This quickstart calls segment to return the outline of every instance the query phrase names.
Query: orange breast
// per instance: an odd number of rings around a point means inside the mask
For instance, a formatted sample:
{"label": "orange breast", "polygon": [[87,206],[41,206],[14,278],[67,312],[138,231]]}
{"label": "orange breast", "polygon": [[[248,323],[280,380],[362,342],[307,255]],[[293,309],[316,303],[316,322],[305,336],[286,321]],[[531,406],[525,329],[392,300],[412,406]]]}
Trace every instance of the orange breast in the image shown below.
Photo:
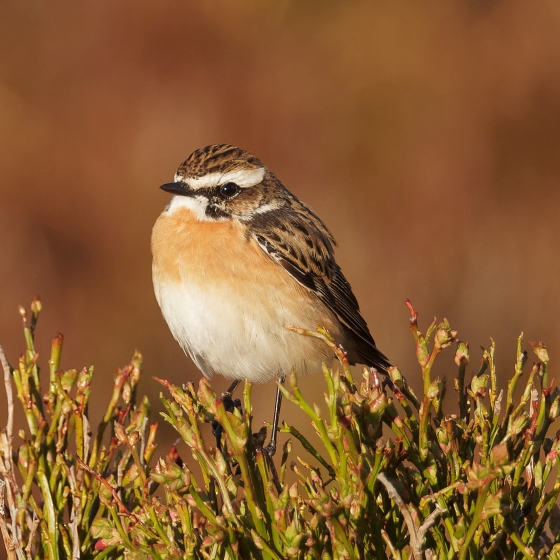
{"label": "orange breast", "polygon": [[152,249],[154,260],[154,268],[161,281],[180,282],[187,280],[203,285],[208,284],[228,286],[238,291],[243,291],[244,285],[264,284],[272,288],[293,290],[298,293],[310,294],[280,266],[267,256],[253,239],[246,239],[244,225],[236,219],[218,222],[197,220],[190,210],[182,207],[171,214],[163,213],[156,222],[152,236]]}
{"label": "orange breast", "polygon": [[236,219],[218,222],[197,220],[191,211],[183,207],[170,214],[162,213],[154,226],[152,237],[152,249],[155,267],[162,280],[166,279],[173,282],[181,282],[187,270],[191,280],[199,279],[202,283],[222,277],[243,273],[243,262],[253,261],[253,266],[257,261],[255,247],[244,238],[241,225]]}

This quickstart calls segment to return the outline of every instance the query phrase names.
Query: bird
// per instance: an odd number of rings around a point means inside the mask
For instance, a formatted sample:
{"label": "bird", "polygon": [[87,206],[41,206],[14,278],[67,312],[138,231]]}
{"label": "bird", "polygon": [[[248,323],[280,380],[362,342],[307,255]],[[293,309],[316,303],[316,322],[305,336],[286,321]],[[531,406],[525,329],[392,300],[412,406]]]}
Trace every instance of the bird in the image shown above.
{"label": "bird", "polygon": [[[173,196],[154,224],[151,238],[153,283],[156,299],[173,336],[206,378],[217,374],[234,381],[226,393],[231,394],[241,379],[253,382],[282,381],[292,370],[299,376],[322,371],[322,363],[329,365],[334,359],[333,350],[317,337],[302,336],[286,328],[289,324],[309,330],[325,328],[336,343],[344,349],[351,364],[364,364],[385,374],[391,365],[388,359],[377,347],[359,308],[358,302],[334,255],[335,239],[327,227],[312,209],[284,186],[274,173],[250,152],[228,144],[214,144],[196,150],[180,165],[171,183],[159,187]],[[270,456],[274,455],[282,394],[278,386],[270,444],[265,448]]]}

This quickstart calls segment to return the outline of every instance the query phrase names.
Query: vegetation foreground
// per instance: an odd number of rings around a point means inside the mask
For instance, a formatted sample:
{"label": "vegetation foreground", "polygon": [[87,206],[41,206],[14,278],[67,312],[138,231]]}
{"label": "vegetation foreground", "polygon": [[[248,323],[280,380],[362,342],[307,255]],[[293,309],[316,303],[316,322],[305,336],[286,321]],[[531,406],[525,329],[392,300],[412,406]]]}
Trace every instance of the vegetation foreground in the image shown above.
{"label": "vegetation foreground", "polygon": [[[423,380],[423,397],[417,398],[396,368],[391,368],[389,380],[365,368],[361,380],[354,380],[343,351],[334,345],[325,331],[309,332],[294,328],[300,335],[321,337],[339,357],[338,368],[324,370],[326,413],[304,398],[292,374],[283,390],[284,397],[302,409],[318,435],[316,447],[295,427],[284,424],[280,432],[291,434],[275,467],[260,448],[264,433],[252,434],[251,384],[246,382],[240,405],[230,412],[205,379],[178,388],[160,379],[169,396],[162,396],[166,421],[173,425],[193,457],[180,457],[175,446],[166,456],[155,459],[157,424],[149,424],[147,399],[136,400],[136,388],[141,369],[141,357],[137,352],[129,365],[117,371],[108,408],[96,432],[91,431],[87,412],[93,369],[60,371],[62,335],[55,336],[42,389],[33,338],[41,304],[34,300],[29,320],[22,309],[26,349],[15,366],[10,368],[0,348],[8,406],[6,427],[0,431],[0,527],[9,560],[101,558],[107,559],[228,558],[298,559],[435,558],[483,559],[560,558],[560,432],[551,435],[554,420],[560,415],[560,390],[549,377],[547,349],[543,343],[532,343],[538,362],[526,367],[527,355],[520,335],[513,372],[505,391],[498,391],[494,343],[484,351],[480,369],[467,379],[468,345],[457,340],[447,321],[431,323],[425,336],[418,331],[416,313],[410,304],[410,323]],[[455,343],[457,371],[452,404],[445,400],[445,379],[431,378],[432,367],[441,350]],[[203,424],[217,420],[224,429],[222,450],[203,439]],[[27,427],[14,438],[14,389],[25,415]],[[298,440],[306,451],[304,457],[294,457],[291,440]],[[444,406],[455,408],[458,395],[458,414],[444,413]]]}

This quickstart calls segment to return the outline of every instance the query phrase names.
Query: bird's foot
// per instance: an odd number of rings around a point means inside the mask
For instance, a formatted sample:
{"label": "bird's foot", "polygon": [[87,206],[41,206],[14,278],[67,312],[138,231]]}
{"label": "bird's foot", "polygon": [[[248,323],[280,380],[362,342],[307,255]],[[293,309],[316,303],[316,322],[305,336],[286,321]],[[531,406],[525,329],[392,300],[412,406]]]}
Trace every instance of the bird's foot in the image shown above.
{"label": "bird's foot", "polygon": [[282,490],[282,488],[276,468],[272,458],[276,451],[276,438],[272,438],[268,445],[264,445],[267,433],[266,427],[263,426],[257,433],[253,434],[253,447],[256,452],[261,451],[265,459],[272,476],[272,481],[274,484],[279,495]]}
{"label": "bird's foot", "polygon": [[269,457],[273,457],[275,455],[277,446],[276,447],[276,442],[271,441],[267,446],[263,447],[263,452],[265,452]]}
{"label": "bird's foot", "polygon": [[266,460],[272,476],[272,481],[279,495],[282,491],[282,486],[280,482],[278,474],[272,457],[275,453],[276,449],[276,445],[269,445],[261,449]]}
{"label": "bird's foot", "polygon": [[241,400],[239,398],[233,399],[231,392],[223,392],[222,395],[222,400],[224,404],[225,410],[228,412],[232,412],[237,409],[242,412],[241,404]]}

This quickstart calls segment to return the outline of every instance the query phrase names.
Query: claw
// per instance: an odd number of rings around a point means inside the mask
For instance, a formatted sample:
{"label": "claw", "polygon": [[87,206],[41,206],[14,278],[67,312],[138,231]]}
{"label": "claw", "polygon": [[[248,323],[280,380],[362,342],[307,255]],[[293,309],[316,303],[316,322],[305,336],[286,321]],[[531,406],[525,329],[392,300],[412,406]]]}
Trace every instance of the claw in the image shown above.
{"label": "claw", "polygon": [[276,451],[276,442],[271,442],[270,444],[263,448],[263,452],[264,452],[271,458],[275,455]]}
{"label": "claw", "polygon": [[272,481],[279,495],[282,491],[282,486],[279,479],[278,473],[272,458],[276,451],[276,444],[271,442],[270,444],[262,448],[263,453],[272,475]]}

